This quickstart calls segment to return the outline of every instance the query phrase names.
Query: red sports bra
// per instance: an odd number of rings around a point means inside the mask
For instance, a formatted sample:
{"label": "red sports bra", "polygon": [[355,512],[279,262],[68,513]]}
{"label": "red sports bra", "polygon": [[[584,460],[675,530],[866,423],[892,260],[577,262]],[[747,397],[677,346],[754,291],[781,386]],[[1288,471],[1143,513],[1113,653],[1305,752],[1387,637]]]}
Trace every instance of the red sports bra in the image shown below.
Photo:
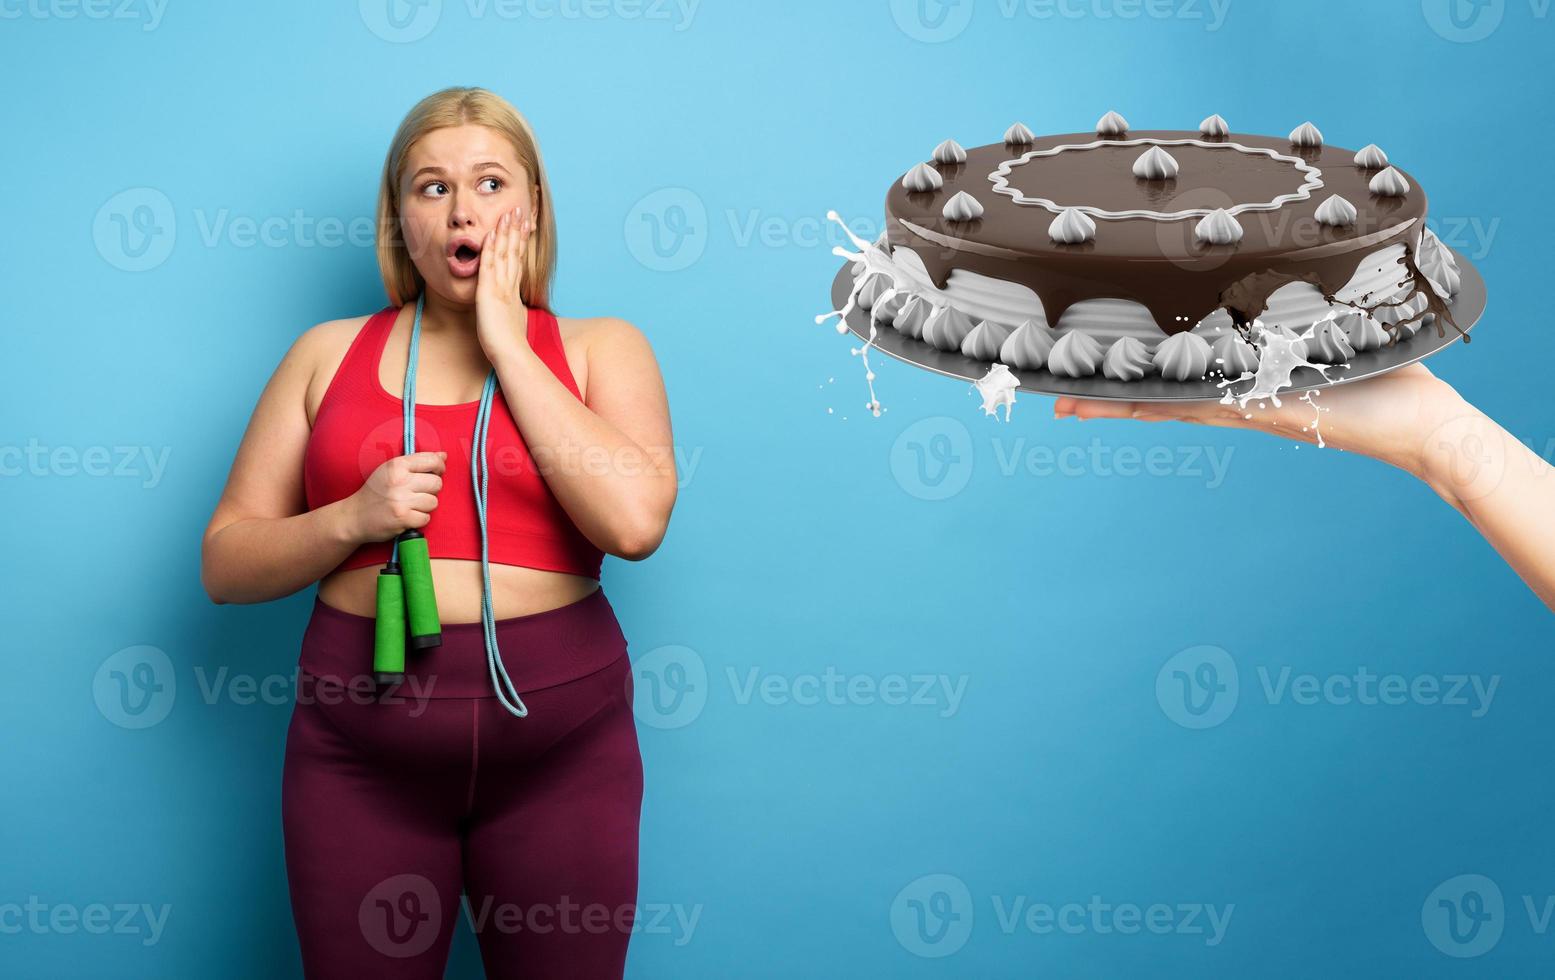
{"label": "red sports bra", "polygon": [[[402,398],[381,386],[378,367],[400,307],[389,306],[369,318],[353,340],[323,397],[306,447],[304,467],[305,499],[310,510],[355,494],[381,462],[404,453]],[[499,388],[493,402],[487,437],[488,496],[487,509],[488,554],[490,563],[532,567],[598,578],[604,554],[580,532],[555,497],[535,465]],[[470,462],[478,401],[455,405],[416,405],[415,450],[448,452],[438,504],[424,529],[431,558],[480,559],[480,546]],[[533,350],[573,395],[582,398],[566,360],[556,317],[545,310],[530,308],[526,333]],[[362,544],[336,570],[384,564],[389,558],[390,541]]]}

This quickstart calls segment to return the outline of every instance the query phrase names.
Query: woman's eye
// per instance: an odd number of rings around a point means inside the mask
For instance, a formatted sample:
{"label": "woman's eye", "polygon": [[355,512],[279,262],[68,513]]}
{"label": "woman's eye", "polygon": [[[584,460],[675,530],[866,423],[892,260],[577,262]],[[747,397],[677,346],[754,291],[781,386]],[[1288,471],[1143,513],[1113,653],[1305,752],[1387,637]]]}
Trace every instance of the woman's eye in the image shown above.
{"label": "woman's eye", "polygon": [[[444,182],[434,180],[427,183],[422,186],[421,191],[424,196],[430,194],[435,191],[440,192],[446,192],[447,186]],[[502,179],[494,176],[489,176],[481,179],[478,184],[485,184],[489,182],[496,185],[493,190],[500,190],[502,185]]]}

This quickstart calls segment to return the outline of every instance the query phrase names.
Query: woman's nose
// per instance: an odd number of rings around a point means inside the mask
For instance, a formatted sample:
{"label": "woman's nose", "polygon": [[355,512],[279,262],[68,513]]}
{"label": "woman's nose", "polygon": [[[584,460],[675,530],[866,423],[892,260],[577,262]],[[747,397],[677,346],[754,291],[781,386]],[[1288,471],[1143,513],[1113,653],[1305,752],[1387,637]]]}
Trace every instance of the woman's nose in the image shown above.
{"label": "woman's nose", "polygon": [[449,223],[451,228],[464,229],[474,223],[475,217],[473,210],[469,205],[470,199],[462,195],[459,190],[455,189],[449,193]]}

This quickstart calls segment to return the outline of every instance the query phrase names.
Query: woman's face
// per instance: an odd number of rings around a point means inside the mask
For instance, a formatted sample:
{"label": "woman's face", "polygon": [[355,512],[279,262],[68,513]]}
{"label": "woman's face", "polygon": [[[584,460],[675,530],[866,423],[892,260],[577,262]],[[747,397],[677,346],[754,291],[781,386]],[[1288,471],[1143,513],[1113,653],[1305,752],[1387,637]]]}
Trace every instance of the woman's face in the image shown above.
{"label": "woman's face", "polygon": [[494,228],[502,214],[521,206],[523,222],[533,218],[535,204],[531,188],[532,177],[518,161],[511,145],[499,132],[483,126],[467,124],[436,129],[425,134],[408,153],[399,190],[402,233],[413,262],[430,289],[454,303],[474,303],[481,244],[487,232]]}

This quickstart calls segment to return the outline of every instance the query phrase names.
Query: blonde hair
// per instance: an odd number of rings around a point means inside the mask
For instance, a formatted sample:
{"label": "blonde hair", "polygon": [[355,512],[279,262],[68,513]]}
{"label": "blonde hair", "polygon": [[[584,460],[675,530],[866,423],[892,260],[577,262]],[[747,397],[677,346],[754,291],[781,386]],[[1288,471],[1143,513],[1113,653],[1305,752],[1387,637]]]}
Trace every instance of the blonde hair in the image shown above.
{"label": "blonde hair", "polygon": [[406,114],[392,140],[384,163],[377,207],[376,249],[380,271],[390,302],[399,306],[419,296],[425,284],[406,249],[400,224],[399,185],[408,153],[420,138],[435,129],[466,124],[487,126],[507,138],[520,162],[529,174],[537,219],[536,232],[526,248],[520,294],[524,305],[550,311],[549,301],[556,260],[556,228],[550,201],[549,187],[536,138],[525,117],[505,99],[483,88],[450,86],[421,100]]}

